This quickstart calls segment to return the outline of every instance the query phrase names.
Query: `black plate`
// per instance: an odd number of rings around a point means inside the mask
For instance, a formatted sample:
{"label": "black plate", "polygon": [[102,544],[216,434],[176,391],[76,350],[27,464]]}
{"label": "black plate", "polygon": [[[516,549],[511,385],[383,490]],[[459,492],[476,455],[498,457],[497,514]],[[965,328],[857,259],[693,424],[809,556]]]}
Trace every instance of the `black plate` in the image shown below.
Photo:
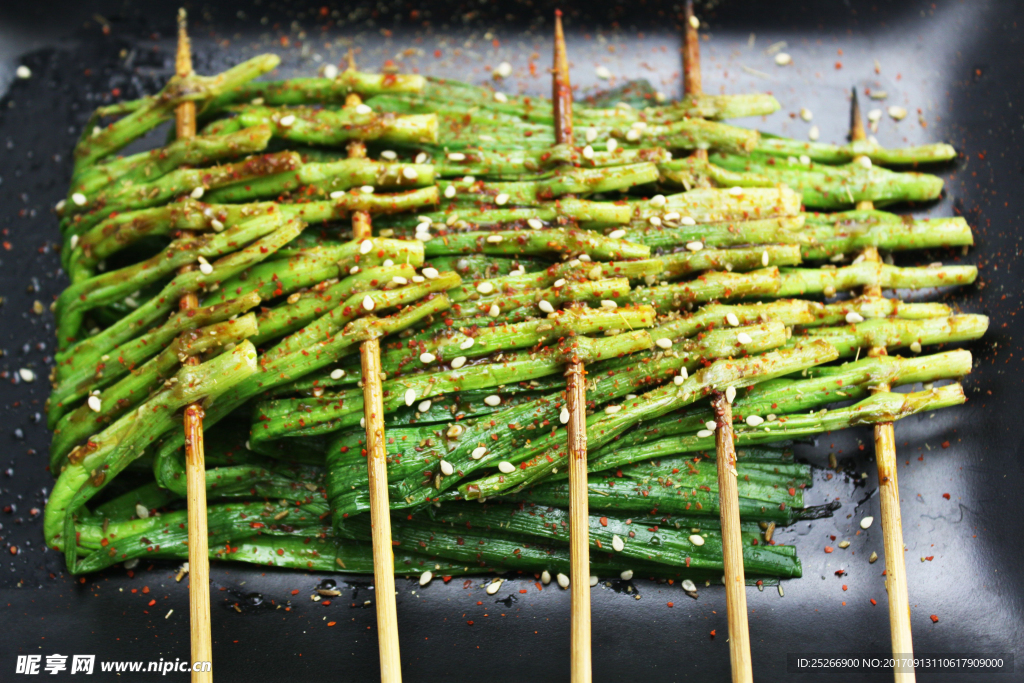
{"label": "black plate", "polygon": [[[948,182],[943,201],[915,210],[920,215],[964,214],[976,231],[978,245],[967,255],[945,251],[911,255],[904,263],[975,262],[982,268],[978,285],[942,297],[967,311],[992,315],[990,334],[973,346],[977,368],[967,380],[968,405],[898,424],[901,494],[915,644],[918,653],[1022,653],[1022,561],[1021,425],[1019,319],[1024,103],[1020,2],[866,2],[772,3],[736,0],[702,9],[708,37],[702,44],[706,92],[772,91],[784,105],[780,113],[746,125],[804,138],[810,125],[794,115],[802,106],[811,110],[825,142],[844,139],[850,86],[882,90],[912,113],[898,125],[884,115],[877,136],[887,146],[948,139],[962,152],[957,162],[937,170]],[[47,307],[65,284],[54,249],[58,231],[50,209],[66,190],[72,146],[88,112],[99,103],[155,90],[172,71],[174,3],[6,2],[0,10],[0,78],[7,91],[0,104],[0,329],[4,460],[0,498],[4,567],[1,576],[0,681],[14,680],[17,655],[94,654],[98,660],[177,660],[189,657],[187,591],[170,564],[141,565],[132,578],[121,567],[81,579],[66,575],[62,555],[42,548],[40,514],[52,478],[43,471],[49,436],[40,421],[52,344],[52,316],[31,310],[36,299]],[[286,73],[312,73],[320,58],[338,62],[352,40],[361,66],[373,71],[392,58],[404,69],[483,82],[504,59],[516,68],[508,88],[548,94],[552,4],[393,3],[321,13],[321,3],[250,2],[212,2],[192,7],[197,70],[207,74],[254,52],[274,50],[283,56]],[[800,454],[819,466],[834,452],[845,473],[817,472],[810,503],[839,498],[844,505],[834,518],[795,525],[778,536],[798,546],[806,575],[777,589],[748,590],[753,657],[758,680],[892,680],[888,670],[789,675],[786,654],[796,652],[889,654],[889,635],[882,562],[867,564],[871,551],[881,552],[881,525],[856,535],[858,519],[877,512],[870,432],[858,430],[823,437]],[[325,576],[216,563],[212,568],[215,671],[218,681],[374,680],[379,676],[370,578],[335,576],[344,593],[329,606],[310,602],[309,593]],[[413,580],[398,580],[401,642],[406,680],[566,681],[569,673],[569,593],[550,586],[539,592],[531,576],[508,581],[498,596],[486,597],[480,579],[418,586]],[[616,581],[593,591],[595,680],[728,680],[729,671],[724,592],[702,588],[695,602],[676,586]],[[573,82],[582,96],[600,86],[594,66],[604,63],[615,76],[642,76],[673,97],[680,91],[677,15],[671,4],[590,2],[566,13]],[[920,680],[1024,680],[1019,673],[997,675],[920,671]],[[784,39],[794,64],[781,69],[764,50]],[[823,553],[832,536],[853,541],[847,550]],[[37,382],[18,382],[18,368],[35,369]],[[12,80],[18,63],[32,68],[30,80]],[[157,680],[153,673],[120,680]]]}

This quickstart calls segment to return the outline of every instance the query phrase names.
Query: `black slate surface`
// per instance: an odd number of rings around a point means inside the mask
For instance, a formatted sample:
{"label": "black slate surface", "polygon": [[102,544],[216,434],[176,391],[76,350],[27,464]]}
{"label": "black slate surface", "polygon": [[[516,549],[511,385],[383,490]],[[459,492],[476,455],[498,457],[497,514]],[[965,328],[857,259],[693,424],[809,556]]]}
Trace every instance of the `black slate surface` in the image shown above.
{"label": "black slate surface", "polygon": [[[884,115],[877,137],[887,146],[947,139],[962,152],[955,162],[935,170],[947,180],[945,197],[933,206],[915,207],[916,215],[965,214],[976,232],[977,245],[968,255],[942,251],[907,256],[900,263],[973,262],[982,268],[978,285],[951,294],[925,294],[992,317],[991,331],[975,345],[976,369],[965,381],[970,401],[965,407],[899,422],[900,483],[915,644],[918,653],[1022,654],[1022,454],[1019,300],[1024,52],[1020,32],[1024,12],[1019,2],[762,2],[723,0],[699,8],[708,39],[701,41],[706,92],[771,91],[783,104],[782,112],[742,124],[803,139],[810,125],[794,115],[802,106],[812,110],[823,141],[841,142],[847,126],[849,87],[882,89],[912,113],[898,125]],[[28,679],[15,673],[17,655],[95,654],[98,660],[185,660],[189,644],[187,591],[171,564],[140,565],[131,578],[121,567],[83,578],[66,575],[62,556],[42,547],[40,514],[52,479],[44,469],[48,435],[40,418],[52,345],[52,316],[33,312],[35,300],[47,307],[65,284],[55,251],[58,227],[50,209],[66,190],[71,148],[88,112],[100,103],[154,91],[172,71],[174,3],[56,2],[0,5],[0,210],[0,471],[0,681]],[[259,51],[280,52],[285,73],[311,73],[324,59],[338,63],[352,41],[363,69],[374,70],[391,58],[403,69],[481,82],[505,59],[515,68],[508,90],[549,93],[551,2],[335,5],[250,1],[191,4],[197,69],[206,74]],[[773,588],[748,590],[756,679],[891,681],[889,670],[788,675],[785,655],[796,652],[889,654],[888,623],[881,562],[868,565],[869,553],[882,550],[880,524],[855,536],[861,516],[878,514],[870,431],[853,429],[801,447],[800,456],[821,467],[834,452],[845,472],[817,471],[808,502],[843,501],[835,518],[797,524],[776,537],[798,546],[805,577],[786,583],[784,598]],[[376,680],[378,668],[371,579],[214,564],[214,672],[218,681]],[[485,596],[481,578],[420,586],[399,578],[400,631],[406,681],[553,681],[569,679],[569,594],[552,585],[539,592],[530,576],[507,581],[498,596]],[[724,591],[709,587],[694,602],[674,586],[635,581],[632,594],[618,581],[593,590],[594,680],[728,680]],[[565,3],[573,81],[582,96],[600,87],[594,67],[602,63],[617,77],[644,77],[672,97],[681,91],[677,9],[670,3]],[[919,681],[1024,681],[1022,660],[1011,674],[919,671]],[[334,578],[345,593],[328,607],[308,600],[310,592],[324,578]],[[764,50],[783,39],[795,62],[781,69]],[[31,368],[39,377],[33,384],[17,380],[18,369]],[[28,81],[13,78],[19,63],[33,70]],[[849,549],[823,553],[844,538],[853,541]],[[156,680],[160,674],[137,674],[119,680]]]}

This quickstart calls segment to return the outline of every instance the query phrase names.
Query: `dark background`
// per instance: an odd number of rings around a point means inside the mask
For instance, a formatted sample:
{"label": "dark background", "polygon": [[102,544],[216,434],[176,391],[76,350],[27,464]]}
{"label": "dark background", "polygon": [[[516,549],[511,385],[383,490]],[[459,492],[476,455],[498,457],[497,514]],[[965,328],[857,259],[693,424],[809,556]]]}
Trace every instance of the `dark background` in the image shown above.
{"label": "dark background", "polygon": [[[810,126],[795,116],[802,106],[812,110],[823,141],[843,142],[851,86],[888,91],[889,100],[864,106],[905,105],[911,114],[899,124],[884,115],[877,136],[886,146],[948,140],[962,152],[956,161],[935,171],[947,179],[945,198],[917,215],[965,214],[977,234],[972,252],[911,254],[901,263],[972,262],[982,268],[978,285],[940,296],[962,309],[992,316],[990,333],[973,346],[977,368],[965,381],[969,403],[961,408],[899,422],[900,483],[915,646],[917,653],[1015,653],[1016,674],[919,673],[919,681],[1024,680],[1022,614],[1021,363],[1019,301],[1024,52],[1020,35],[1024,13],[1019,2],[764,2],[724,0],[701,6],[704,85],[706,92],[772,91],[784,105],[774,116],[739,123],[804,139]],[[48,435],[40,419],[52,346],[52,315],[33,313],[33,301],[48,306],[65,284],[54,249],[59,235],[51,207],[65,193],[73,144],[89,111],[99,104],[155,91],[172,72],[175,2],[12,2],[0,5],[0,328],[0,607],[0,681],[15,680],[16,654],[96,654],[98,660],[187,659],[189,638],[186,582],[175,583],[173,564],[140,565],[132,577],[121,567],[77,579],[64,572],[63,556],[41,546],[41,510],[52,482],[45,468]],[[311,73],[327,61],[338,63],[353,43],[362,69],[374,71],[390,58],[402,69],[483,82],[502,60],[515,68],[505,90],[550,93],[551,2],[388,3],[368,6],[246,1],[190,4],[197,70],[208,74],[257,52],[272,50],[283,56],[282,74]],[[844,472],[818,469],[807,502],[843,501],[834,518],[792,526],[776,537],[798,546],[805,577],[748,594],[754,665],[758,680],[891,680],[891,672],[787,675],[786,653],[889,653],[889,634],[882,560],[869,566],[867,556],[882,549],[880,523],[857,535],[859,518],[879,513],[869,430],[823,436],[799,453],[821,467],[834,452]],[[324,576],[217,563],[212,568],[215,673],[218,681],[375,680],[379,673],[370,578],[334,576],[345,594],[327,606],[308,597]],[[419,587],[413,580],[398,579],[401,642],[406,680],[552,681],[569,679],[569,596],[553,584],[538,593],[531,578],[509,580],[497,596],[485,596],[480,579]],[[724,591],[702,586],[696,602],[675,586],[614,581],[593,591],[594,675],[600,681],[728,680],[729,670]],[[564,4],[574,85],[581,96],[600,87],[594,68],[602,63],[617,77],[645,77],[672,98],[681,92],[677,6],[652,2],[593,3]],[[765,49],[783,39],[794,63],[778,68]],[[28,81],[13,78],[18,63],[32,68]],[[36,382],[18,381],[19,368],[34,369]],[[845,538],[850,548],[823,553]]]}

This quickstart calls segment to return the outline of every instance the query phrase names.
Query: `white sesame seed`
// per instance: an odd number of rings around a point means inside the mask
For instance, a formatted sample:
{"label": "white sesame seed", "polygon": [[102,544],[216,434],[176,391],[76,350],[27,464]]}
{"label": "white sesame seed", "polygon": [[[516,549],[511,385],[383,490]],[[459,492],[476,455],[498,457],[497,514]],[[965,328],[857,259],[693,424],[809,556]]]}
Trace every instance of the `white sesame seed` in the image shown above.
{"label": "white sesame seed", "polygon": [[216,219],[211,219],[211,226],[215,232],[220,232],[225,229],[225,225],[220,221]]}
{"label": "white sesame seed", "polygon": [[397,275],[392,277],[392,282],[398,285],[402,285],[403,286],[408,284],[408,279],[402,276]]}
{"label": "white sesame seed", "polygon": [[135,510],[137,516],[141,519],[147,519],[149,516],[149,512],[148,508],[140,503],[136,503]]}
{"label": "white sesame seed", "polygon": [[290,114],[283,117],[278,121],[279,125],[285,127],[289,127],[293,125],[296,121],[296,117]]}
{"label": "white sesame seed", "polygon": [[619,552],[623,552],[625,544],[623,539],[617,535],[613,535],[612,542],[612,546],[614,551]]}
{"label": "white sesame seed", "polygon": [[427,267],[422,269],[422,274],[428,279],[436,279],[439,275],[439,271],[432,267]]}
{"label": "white sesame seed", "polygon": [[890,117],[897,121],[901,120],[907,116],[907,110],[903,107],[895,105],[891,105],[887,110]]}
{"label": "white sesame seed", "polygon": [[364,103],[360,103],[360,104],[356,106],[354,110],[357,114],[361,114],[363,115],[372,113],[372,107]]}
{"label": "white sesame seed", "polygon": [[691,543],[696,546],[703,546],[705,542],[704,538],[698,534],[692,534],[688,537]]}
{"label": "white sesame seed", "polygon": [[413,283],[421,283],[425,281],[424,277],[420,275],[414,275],[411,279]]}
{"label": "white sesame seed", "polygon": [[699,430],[697,433],[697,437],[700,438],[706,438],[712,436],[714,432],[704,429],[706,430]]}
{"label": "white sesame seed", "polygon": [[495,198],[495,204],[501,206],[507,204],[510,198],[510,196],[506,193],[499,193]]}
{"label": "white sesame seed", "polygon": [[620,412],[622,407],[619,405],[609,405],[604,408],[604,412],[609,415],[614,414]]}
{"label": "white sesame seed", "polygon": [[489,294],[493,292],[494,288],[493,283],[486,281],[479,283],[476,287],[476,291],[482,294]]}
{"label": "white sesame seed", "polygon": [[650,216],[648,222],[653,226],[658,227],[662,225],[662,219],[658,216]]}
{"label": "white sesame seed", "polygon": [[620,579],[624,581],[628,581],[632,579],[634,574],[633,570],[625,570],[620,573]]}
{"label": "white sesame seed", "polygon": [[554,288],[558,288],[562,287],[566,285],[566,281],[564,278],[560,278],[554,282],[553,285]]}
{"label": "white sesame seed", "polygon": [[511,462],[506,461],[502,461],[498,463],[498,469],[501,473],[506,474],[510,474],[514,472],[516,468]]}
{"label": "white sesame seed", "polygon": [[333,380],[339,380],[345,376],[346,374],[345,370],[341,369],[336,369],[331,372],[330,377]]}
{"label": "white sesame seed", "polygon": [[809,156],[807,155],[800,155],[798,160],[800,164],[805,165],[809,165],[811,164],[811,160]]}
{"label": "white sesame seed", "polygon": [[483,446],[479,446],[473,450],[471,454],[471,459],[478,460],[484,456],[487,452],[487,448]]}
{"label": "white sesame seed", "polygon": [[799,115],[801,119],[807,122],[811,121],[813,117],[813,113],[809,109],[805,108],[800,108]]}
{"label": "white sesame seed", "polygon": [[452,161],[463,161],[466,159],[466,155],[462,153],[458,152],[452,152],[447,154],[447,158]]}
{"label": "white sesame seed", "polygon": [[458,369],[464,366],[467,361],[467,357],[463,356],[460,356],[453,359],[450,366],[454,369]]}
{"label": "white sesame seed", "polygon": [[748,334],[744,332],[740,332],[737,336],[737,341],[742,344],[748,344],[752,342],[752,338]]}
{"label": "white sesame seed", "polygon": [[328,64],[323,67],[323,77],[327,79],[332,80],[336,78],[338,74],[338,68],[333,64]]}
{"label": "white sesame seed", "polygon": [[534,218],[527,219],[528,226],[533,229],[541,229],[544,227],[542,221],[538,219]]}
{"label": "white sesame seed", "polygon": [[491,244],[500,244],[504,239],[503,235],[491,235],[486,238],[486,241]]}
{"label": "white sesame seed", "polygon": [[864,317],[855,311],[851,311],[846,314],[845,318],[847,323],[854,324],[864,322]]}
{"label": "white sesame seed", "polygon": [[922,349],[922,344],[918,341],[913,341],[910,346],[910,350],[914,353],[921,353]]}
{"label": "white sesame seed", "polygon": [[428,570],[423,572],[419,578],[419,584],[421,587],[429,584],[433,577],[433,572]]}
{"label": "white sesame seed", "polygon": [[336,200],[340,199],[344,197],[346,193],[345,191],[334,191],[329,194],[330,199]]}
{"label": "white sesame seed", "polygon": [[553,313],[555,309],[551,303],[546,300],[541,300],[538,304],[538,308],[543,312],[548,314]]}
{"label": "white sesame seed", "polygon": [[745,421],[748,425],[752,427],[756,427],[763,424],[764,420],[762,417],[755,415],[750,415],[746,417]]}
{"label": "white sesame seed", "polygon": [[508,103],[508,98],[504,93],[498,92],[494,92],[494,100],[500,103]]}
{"label": "white sesame seed", "polygon": [[54,209],[58,214],[62,214],[66,205],[66,199],[61,199],[54,205]]}
{"label": "white sesame seed", "polygon": [[775,63],[780,66],[786,66],[792,63],[792,58],[788,53],[780,52],[775,55]]}
{"label": "white sesame seed", "polygon": [[686,378],[682,375],[681,374],[673,377],[673,381],[675,385],[679,386],[683,384]]}
{"label": "white sesame seed", "polygon": [[444,192],[444,196],[450,199],[455,197],[456,193],[456,189],[454,185],[450,185],[445,188]]}
{"label": "white sesame seed", "polygon": [[688,226],[692,226],[696,225],[696,220],[689,216],[685,216],[681,218],[680,222],[684,225]]}
{"label": "white sesame seed", "polygon": [[423,413],[427,412],[430,408],[432,404],[432,400],[424,400],[418,404],[417,408],[418,412]]}
{"label": "white sesame seed", "polygon": [[486,405],[494,407],[500,405],[502,399],[497,395],[490,395],[484,398],[484,402]]}
{"label": "white sesame seed", "polygon": [[594,158],[594,150],[592,146],[588,144],[584,148],[582,152],[582,156],[586,159],[590,160]]}
{"label": "white sesame seed", "polygon": [[617,148],[618,142],[613,138],[609,138],[606,144],[606,148],[609,153],[613,153]]}
{"label": "white sesame seed", "polygon": [[426,364],[432,363],[436,360],[436,356],[434,354],[427,352],[423,352],[419,357],[420,362]]}
{"label": "white sesame seed", "polygon": [[414,180],[418,178],[418,171],[412,167],[408,166],[403,168],[402,173],[403,177],[409,180]]}
{"label": "white sesame seed", "polygon": [[667,338],[658,338],[655,343],[658,347],[663,349],[667,349],[671,348],[673,343],[671,339]]}
{"label": "white sesame seed", "polygon": [[551,576],[549,570],[543,570],[541,574],[541,581],[543,585],[548,585],[551,581]]}
{"label": "white sesame seed", "polygon": [[560,413],[559,418],[561,424],[567,424],[569,420],[570,416],[570,412],[567,407],[563,407]]}
{"label": "white sesame seed", "polygon": [[590,125],[585,131],[585,138],[586,142],[591,143],[595,141],[598,135],[598,132],[596,128]]}
{"label": "white sesame seed", "polygon": [[873,520],[873,516],[866,516],[860,520],[860,527],[865,530],[872,526]]}
{"label": "white sesame seed", "polygon": [[726,389],[726,399],[729,404],[733,403],[735,399],[736,395],[736,388],[731,386]]}
{"label": "white sesame seed", "polygon": [[419,152],[413,161],[418,164],[422,164],[426,162],[428,158],[428,156],[425,152]]}
{"label": "white sesame seed", "polygon": [[867,115],[868,120],[873,123],[877,122],[881,119],[882,115],[881,109],[876,108],[870,110]]}
{"label": "white sesame seed", "polygon": [[680,220],[681,216],[678,212],[672,211],[673,212],[668,212],[662,217],[664,222],[675,222]]}
{"label": "white sesame seed", "polygon": [[380,157],[386,160],[391,161],[397,159],[397,153],[392,150],[384,150],[380,152]]}
{"label": "white sesame seed", "polygon": [[705,428],[710,431],[715,431],[717,427],[717,423],[714,421],[709,421],[705,422]]}
{"label": "white sesame seed", "polygon": [[809,129],[808,134],[808,139],[812,141],[817,141],[820,137],[820,130],[818,126],[814,125]]}
{"label": "white sesame seed", "polygon": [[611,232],[608,236],[613,239],[621,239],[625,237],[626,231],[622,229],[618,229]]}
{"label": "white sesame seed", "polygon": [[360,419],[360,427],[364,429],[365,429],[366,426],[366,422],[365,417],[364,417]]}
{"label": "white sesame seed", "polygon": [[556,576],[556,580],[559,586],[564,589],[568,589],[570,585],[570,578],[563,573],[558,573]]}
{"label": "white sesame seed", "polygon": [[856,161],[865,169],[870,169],[872,166],[872,162],[870,158],[866,156],[858,157]]}
{"label": "white sesame seed", "polygon": [[101,412],[102,406],[102,402],[100,397],[96,395],[90,395],[87,401],[88,407],[92,410],[97,413]]}
{"label": "white sesame seed", "polygon": [[359,252],[364,255],[369,253],[373,248],[373,242],[367,238],[360,243]]}
{"label": "white sesame seed", "polygon": [[486,586],[485,590],[488,595],[493,595],[497,593],[500,589],[503,583],[503,578],[494,578],[491,583]]}
{"label": "white sesame seed", "polygon": [[210,275],[214,269],[212,265],[203,257],[199,255],[198,259],[200,272],[205,275]]}
{"label": "white sesame seed", "polygon": [[635,142],[639,140],[641,136],[640,131],[632,127],[625,135],[627,141]]}
{"label": "white sesame seed", "polygon": [[650,203],[653,207],[662,207],[666,205],[667,200],[664,195],[658,194],[651,198]]}
{"label": "white sesame seed", "polygon": [[466,175],[463,179],[463,182],[468,184],[472,184],[476,182],[476,180],[474,176],[470,175]]}
{"label": "white sesame seed", "polygon": [[729,312],[726,316],[726,320],[729,325],[735,327],[739,325],[740,323],[738,316],[734,312]]}
{"label": "white sesame seed", "polygon": [[577,257],[579,261],[587,262],[591,262],[591,257],[587,254],[581,254]]}
{"label": "white sesame seed", "polygon": [[445,476],[451,476],[454,472],[454,468],[452,464],[445,460],[440,460],[440,469],[441,473]]}
{"label": "white sesame seed", "polygon": [[686,248],[690,251],[695,252],[702,250],[704,246],[702,242],[698,241],[691,241],[686,244]]}
{"label": "white sesame seed", "polygon": [[470,337],[460,343],[460,349],[465,350],[472,348],[475,342],[474,338]]}
{"label": "white sesame seed", "polygon": [[500,78],[507,78],[512,74],[513,70],[512,65],[506,61],[502,61],[499,65],[495,71],[494,70],[494,75]]}
{"label": "white sesame seed", "polygon": [[375,190],[376,189],[372,186],[368,185],[365,185],[360,188],[360,191],[364,194],[373,194]]}
{"label": "white sesame seed", "polygon": [[615,301],[611,300],[602,300],[600,303],[601,307],[607,309],[615,309],[619,305]]}
{"label": "white sesame seed", "polygon": [[602,65],[600,65],[595,68],[595,74],[598,78],[603,80],[607,80],[612,78],[612,74],[608,68]]}
{"label": "white sesame seed", "polygon": [[761,259],[762,266],[766,267],[769,265],[770,259],[767,250],[762,252]]}
{"label": "white sesame seed", "polygon": [[497,304],[492,304],[488,310],[488,315],[491,317],[497,317],[500,313],[500,309]]}
{"label": "white sesame seed", "polygon": [[25,65],[19,65],[16,70],[16,74],[17,78],[22,79],[26,79],[30,78],[32,74],[30,69]]}
{"label": "white sesame seed", "polygon": [[592,587],[598,586],[597,585],[599,581],[599,577],[595,575],[591,575],[589,578],[589,585]]}
{"label": "white sesame seed", "polygon": [[362,304],[365,310],[370,311],[374,310],[375,304],[373,298],[369,295],[364,297]]}
{"label": "white sesame seed", "polygon": [[414,388],[409,388],[405,393],[404,399],[406,406],[412,406],[416,399],[416,392]]}
{"label": "white sesame seed", "polygon": [[700,25],[700,21],[695,15],[691,15],[688,20],[691,27],[695,29],[699,29]]}
{"label": "white sesame seed", "polygon": [[18,369],[18,373],[22,381],[27,382],[33,382],[35,379],[35,373],[31,369],[25,368]]}
{"label": "white sesame seed", "polygon": [[86,204],[87,200],[84,194],[80,193],[72,193],[72,202],[78,206],[83,206]]}

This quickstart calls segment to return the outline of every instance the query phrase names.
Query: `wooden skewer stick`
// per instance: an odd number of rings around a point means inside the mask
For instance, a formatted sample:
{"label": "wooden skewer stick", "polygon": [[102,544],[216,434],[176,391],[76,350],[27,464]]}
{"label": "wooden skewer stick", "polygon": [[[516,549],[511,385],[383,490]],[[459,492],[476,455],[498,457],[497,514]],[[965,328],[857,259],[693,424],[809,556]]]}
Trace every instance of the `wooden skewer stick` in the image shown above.
{"label": "wooden skewer stick", "polygon": [[[895,658],[913,658],[913,649],[908,588],[898,486],[894,425],[890,422],[875,425],[874,433],[885,563],[892,651]],[[852,91],[850,141],[865,140],[866,136],[855,87]],[[911,683],[916,680],[915,671],[894,671],[894,679],[900,683]],[[876,248],[871,247],[863,252],[866,261],[880,261],[880,256]],[[865,296],[882,297],[881,289],[877,284],[864,287]],[[872,356],[887,356],[886,347],[872,347],[868,353]],[[874,208],[872,201],[857,202],[857,210],[869,210]],[[886,392],[890,390],[889,384],[882,383],[872,388],[872,392]]]}
{"label": "wooden skewer stick", "polygon": [[[752,683],[753,676],[747,608],[745,574],[743,560],[736,461],[731,403],[726,393],[716,391],[711,399],[716,421],[716,462],[720,504],[720,516],[726,596],[727,617],[732,678],[733,683]],[[699,22],[693,14],[693,0],[687,0],[684,11],[684,30],[683,67],[685,95],[701,95],[702,89],[698,36]],[[707,149],[697,149],[693,156],[707,160]]]}
{"label": "wooden skewer stick", "polygon": [[[206,476],[203,427],[204,412],[198,402],[185,407],[183,419],[185,433],[188,534],[190,624],[191,636],[191,662],[212,662],[212,648],[207,508],[206,501]],[[178,41],[176,57],[176,72],[179,77],[186,77],[192,73],[191,47],[187,31],[187,14],[183,7],[178,13]],[[196,133],[196,110],[194,102],[184,102],[175,109],[177,139],[193,138]],[[199,307],[196,293],[188,293],[179,300],[179,308],[183,311]],[[192,671],[191,683],[212,683],[212,671]],[[185,362],[189,365],[198,365],[199,357],[191,356]],[[193,267],[185,265],[180,272],[188,272]]]}
{"label": "wooden skewer stick", "polygon": [[[375,338],[363,342],[360,347],[364,400],[364,415],[366,436],[372,540],[381,679],[383,683],[401,683],[402,679],[395,590],[394,565],[389,503],[383,399],[381,380],[382,371],[379,339]],[[357,211],[352,214],[353,240],[365,240],[372,238],[372,224],[369,212]],[[366,148],[362,141],[353,141],[347,148],[349,158],[366,158]],[[346,97],[346,107],[357,107],[362,101],[358,94],[352,93]],[[351,49],[349,55],[349,70],[355,68]]]}
{"label": "wooden skewer stick", "polygon": [[[574,356],[567,369],[568,449],[569,480],[571,621],[571,679],[573,683],[589,683],[592,679],[592,670],[588,492],[585,370],[583,361]],[[572,98],[566,49],[560,10],[556,10],[555,19],[553,86],[553,109],[556,144],[571,145],[573,141]]]}

